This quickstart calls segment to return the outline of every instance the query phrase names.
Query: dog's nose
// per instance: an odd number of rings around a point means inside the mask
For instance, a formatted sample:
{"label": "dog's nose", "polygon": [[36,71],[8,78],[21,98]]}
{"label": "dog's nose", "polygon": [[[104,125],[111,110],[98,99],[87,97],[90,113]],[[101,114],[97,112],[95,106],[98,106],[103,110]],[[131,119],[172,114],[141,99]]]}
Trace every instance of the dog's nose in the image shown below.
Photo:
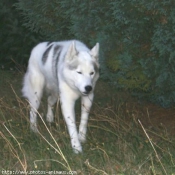
{"label": "dog's nose", "polygon": [[85,88],[86,92],[90,92],[92,90],[92,86],[88,85],[89,86],[85,86]]}

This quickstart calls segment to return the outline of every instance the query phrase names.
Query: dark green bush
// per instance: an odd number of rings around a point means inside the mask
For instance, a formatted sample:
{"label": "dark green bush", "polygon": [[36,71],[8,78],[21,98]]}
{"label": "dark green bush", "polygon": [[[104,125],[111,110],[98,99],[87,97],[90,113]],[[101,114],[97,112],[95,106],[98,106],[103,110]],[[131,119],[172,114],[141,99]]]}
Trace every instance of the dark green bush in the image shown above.
{"label": "dark green bush", "polygon": [[5,67],[3,68],[8,69],[15,66],[15,64],[17,65],[26,63],[30,53],[31,49],[31,47],[38,42],[37,37],[38,39],[38,36],[24,27],[22,27],[21,17],[20,17],[19,13],[13,6],[14,2],[16,1],[6,0],[1,0],[0,3],[0,39],[1,50],[0,55],[0,66]]}
{"label": "dark green bush", "polygon": [[24,18],[24,25],[32,31],[36,31],[44,35],[46,40],[55,40],[75,38],[83,41],[90,46],[94,45],[96,41],[100,42],[101,50],[101,61],[102,77],[114,83],[117,88],[123,88],[131,90],[133,94],[139,97],[143,97],[160,104],[164,106],[170,106],[175,104],[175,20],[175,2],[172,0],[164,0],[160,1],[154,0],[127,0],[114,1],[94,0],[83,0],[85,1],[75,0],[71,1],[67,0],[62,0],[44,1],[40,0],[36,1],[32,0],[19,0],[16,6],[21,12]]}

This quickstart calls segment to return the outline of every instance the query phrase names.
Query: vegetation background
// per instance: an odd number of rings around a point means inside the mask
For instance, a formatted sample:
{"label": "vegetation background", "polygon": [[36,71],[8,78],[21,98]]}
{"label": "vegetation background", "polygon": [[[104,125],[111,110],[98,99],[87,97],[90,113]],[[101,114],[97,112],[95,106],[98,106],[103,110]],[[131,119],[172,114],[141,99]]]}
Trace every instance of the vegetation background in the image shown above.
{"label": "vegetation background", "polygon": [[34,44],[44,40],[52,41],[70,39],[76,38],[83,41],[89,46],[93,46],[95,42],[99,41],[101,49],[101,77],[114,84],[118,88],[130,90],[135,96],[149,100],[165,107],[169,107],[175,104],[175,24],[175,2],[172,0],[164,0],[160,1],[154,0],[130,0],[110,1],[96,0],[98,1],[89,0],[79,1],[60,0],[46,1],[41,0],[35,1],[21,0],[17,1],[3,0],[0,3],[1,10],[0,14],[1,20],[1,25],[0,29],[1,37],[1,64],[8,64],[12,58],[21,65],[27,62],[30,51]]}
{"label": "vegetation background", "polygon": [[[110,0],[106,1],[102,0],[51,0],[53,1],[41,0],[0,0],[0,42],[1,46],[0,59],[0,122],[2,129],[0,129],[0,156],[0,166],[1,170],[13,169],[17,170],[21,169],[25,171],[35,169],[49,170],[58,169],[67,171],[73,168],[80,174],[115,174],[119,175],[136,174],[149,174],[153,175],[166,174],[175,175],[175,159],[174,138],[169,134],[168,129],[160,123],[157,129],[153,123],[146,129],[138,122],[138,118],[142,117],[146,126],[150,120],[150,115],[155,116],[146,108],[140,114],[134,102],[132,107],[128,107],[127,99],[128,99],[127,93],[134,95],[142,104],[144,100],[165,107],[173,107],[175,103],[175,7],[175,1],[171,0],[164,0],[160,1],[154,0],[124,0],[116,1]],[[48,130],[41,117],[40,121],[41,127],[41,136],[35,136],[29,132],[28,109],[27,104],[19,97],[22,79],[32,47],[42,41],[52,41],[72,39],[75,38],[81,40],[86,43],[89,47],[93,46],[96,42],[100,42],[100,53],[101,79],[106,81],[100,83],[97,89],[98,102],[96,102],[92,111],[88,129],[89,133],[88,141],[85,147],[86,153],[80,156],[73,155],[69,146],[69,140],[66,128],[62,119],[56,119],[56,126],[52,127]],[[46,111],[43,105],[39,111],[41,116]],[[124,92],[124,96],[120,97],[117,92]],[[57,115],[59,110],[57,106],[56,113]],[[17,70],[11,72],[10,69]]]}

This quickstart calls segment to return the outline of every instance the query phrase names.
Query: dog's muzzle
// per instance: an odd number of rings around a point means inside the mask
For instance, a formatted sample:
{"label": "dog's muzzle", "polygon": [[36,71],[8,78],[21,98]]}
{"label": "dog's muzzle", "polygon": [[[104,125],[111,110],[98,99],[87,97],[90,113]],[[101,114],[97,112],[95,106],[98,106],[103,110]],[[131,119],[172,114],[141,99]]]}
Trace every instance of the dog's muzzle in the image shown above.
{"label": "dog's muzzle", "polygon": [[88,85],[86,86],[85,87],[85,92],[83,92],[84,95],[88,95],[92,90],[92,86]]}

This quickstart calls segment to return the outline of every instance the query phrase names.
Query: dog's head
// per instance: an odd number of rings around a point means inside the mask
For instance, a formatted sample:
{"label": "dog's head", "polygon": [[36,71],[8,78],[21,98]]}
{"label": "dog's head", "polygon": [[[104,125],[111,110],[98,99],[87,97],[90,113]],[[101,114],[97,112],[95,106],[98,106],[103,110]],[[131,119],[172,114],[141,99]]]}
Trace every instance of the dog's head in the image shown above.
{"label": "dog's head", "polygon": [[93,91],[97,80],[98,80],[99,76],[99,61],[98,63],[99,55],[99,43],[96,44],[91,50],[87,49],[88,50],[84,49],[81,50],[81,46],[78,46],[78,44],[76,49],[76,43],[74,40],[69,47],[69,48],[65,56],[66,70],[65,68],[64,74],[65,80],[72,88],[77,90],[83,95],[87,95]]}

